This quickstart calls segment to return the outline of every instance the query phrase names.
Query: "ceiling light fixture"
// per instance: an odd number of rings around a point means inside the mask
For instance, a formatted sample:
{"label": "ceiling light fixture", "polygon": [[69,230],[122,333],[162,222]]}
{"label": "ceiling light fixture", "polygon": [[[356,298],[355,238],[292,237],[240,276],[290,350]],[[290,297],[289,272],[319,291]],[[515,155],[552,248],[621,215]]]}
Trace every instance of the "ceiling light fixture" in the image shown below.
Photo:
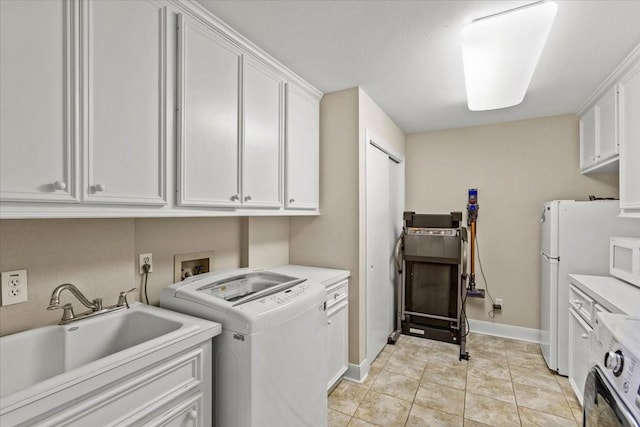
{"label": "ceiling light fixture", "polygon": [[543,49],[557,11],[557,5],[552,2],[539,2],[475,20],[466,26],[462,33],[462,47],[468,108],[473,111],[490,110],[514,106],[522,102]]}

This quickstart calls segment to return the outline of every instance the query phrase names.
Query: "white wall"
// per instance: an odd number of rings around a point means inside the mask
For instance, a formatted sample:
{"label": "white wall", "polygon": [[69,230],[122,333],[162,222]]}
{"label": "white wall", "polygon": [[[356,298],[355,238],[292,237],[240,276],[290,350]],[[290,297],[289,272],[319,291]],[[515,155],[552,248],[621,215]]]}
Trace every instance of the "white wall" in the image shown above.
{"label": "white wall", "polygon": [[[464,211],[466,216],[467,189],[478,188],[479,208],[477,230],[481,261],[492,295],[504,300],[502,311],[495,314],[495,322],[537,329],[540,327],[539,256],[539,229],[540,207],[544,201],[556,199],[570,199],[585,200],[590,195],[618,197],[618,174],[581,175],[579,169],[579,118],[573,114],[538,119],[409,135],[406,150],[406,209],[421,213],[447,213],[451,211]],[[491,301],[487,300],[467,299],[467,310],[470,318],[488,321]],[[476,261],[476,282],[480,288],[485,286]]]}

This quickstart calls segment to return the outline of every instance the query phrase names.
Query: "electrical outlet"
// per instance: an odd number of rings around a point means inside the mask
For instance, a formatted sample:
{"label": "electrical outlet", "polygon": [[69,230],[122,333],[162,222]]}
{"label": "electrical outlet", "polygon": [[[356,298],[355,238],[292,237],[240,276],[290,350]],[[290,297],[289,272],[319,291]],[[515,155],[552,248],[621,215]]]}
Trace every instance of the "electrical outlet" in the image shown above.
{"label": "electrical outlet", "polygon": [[27,301],[28,294],[27,287],[27,269],[11,271],[1,273],[1,305],[4,306],[25,302]]}
{"label": "electrical outlet", "polygon": [[143,254],[139,254],[139,274],[145,274],[143,267],[147,263],[150,267],[148,273],[149,271],[149,273],[153,271],[152,255],[152,253],[145,253]]}

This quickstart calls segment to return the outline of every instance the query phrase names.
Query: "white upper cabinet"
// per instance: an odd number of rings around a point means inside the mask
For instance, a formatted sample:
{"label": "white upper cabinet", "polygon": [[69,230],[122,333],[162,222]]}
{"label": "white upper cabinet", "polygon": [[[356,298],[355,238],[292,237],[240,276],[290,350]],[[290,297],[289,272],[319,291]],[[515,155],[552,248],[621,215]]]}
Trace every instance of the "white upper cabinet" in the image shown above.
{"label": "white upper cabinet", "polygon": [[166,203],[165,173],[166,121],[166,78],[167,10],[161,4],[151,1],[113,1],[89,1],[82,3],[81,28],[84,49],[81,53],[83,82],[82,90],[83,108],[83,168],[82,193],[83,201],[142,205]]}
{"label": "white upper cabinet", "polygon": [[626,216],[640,217],[640,62],[633,69],[622,78],[619,84],[620,108],[620,199],[621,215]]}
{"label": "white upper cabinet", "polygon": [[244,205],[260,207],[278,207],[282,206],[283,137],[283,80],[265,65],[245,56],[243,67],[243,156],[242,179],[242,198]]}
{"label": "white upper cabinet", "polygon": [[289,209],[318,209],[319,185],[319,101],[292,84],[286,84],[286,167],[285,206]]}
{"label": "white upper cabinet", "polygon": [[618,92],[615,87],[605,93],[598,103],[599,111],[598,148],[598,162],[604,162],[619,155],[618,126],[618,105],[617,98]]}
{"label": "white upper cabinet", "polygon": [[71,4],[61,0],[35,1],[0,1],[0,91],[1,95],[0,120],[0,196],[1,200],[72,202],[76,201],[75,160],[72,101],[74,96],[74,87],[71,78],[73,67],[71,60],[73,9]]}
{"label": "white upper cabinet", "polygon": [[580,125],[581,169],[583,173],[596,172],[609,172],[617,170],[618,150],[618,128],[617,87],[614,86],[609,90],[592,106],[581,116]]}
{"label": "white upper cabinet", "polygon": [[183,206],[239,206],[241,202],[239,175],[239,108],[241,52],[214,30],[180,15],[178,35],[178,86],[179,90],[178,162],[179,204]]}
{"label": "white upper cabinet", "polygon": [[319,92],[195,2],[170,0],[0,0],[0,81],[1,85],[0,168],[0,218],[225,216],[242,215],[318,215]]}

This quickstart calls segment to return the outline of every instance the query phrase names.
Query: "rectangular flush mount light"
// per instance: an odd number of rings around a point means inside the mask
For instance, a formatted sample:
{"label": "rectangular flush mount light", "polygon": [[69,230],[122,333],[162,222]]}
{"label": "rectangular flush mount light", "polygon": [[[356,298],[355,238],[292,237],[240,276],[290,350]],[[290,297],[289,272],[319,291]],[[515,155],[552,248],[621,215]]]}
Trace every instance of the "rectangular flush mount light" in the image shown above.
{"label": "rectangular flush mount light", "polygon": [[557,11],[557,5],[552,2],[540,2],[475,20],[466,26],[462,33],[462,46],[466,89],[469,109],[473,111],[489,110],[510,107],[522,102],[539,59]]}

